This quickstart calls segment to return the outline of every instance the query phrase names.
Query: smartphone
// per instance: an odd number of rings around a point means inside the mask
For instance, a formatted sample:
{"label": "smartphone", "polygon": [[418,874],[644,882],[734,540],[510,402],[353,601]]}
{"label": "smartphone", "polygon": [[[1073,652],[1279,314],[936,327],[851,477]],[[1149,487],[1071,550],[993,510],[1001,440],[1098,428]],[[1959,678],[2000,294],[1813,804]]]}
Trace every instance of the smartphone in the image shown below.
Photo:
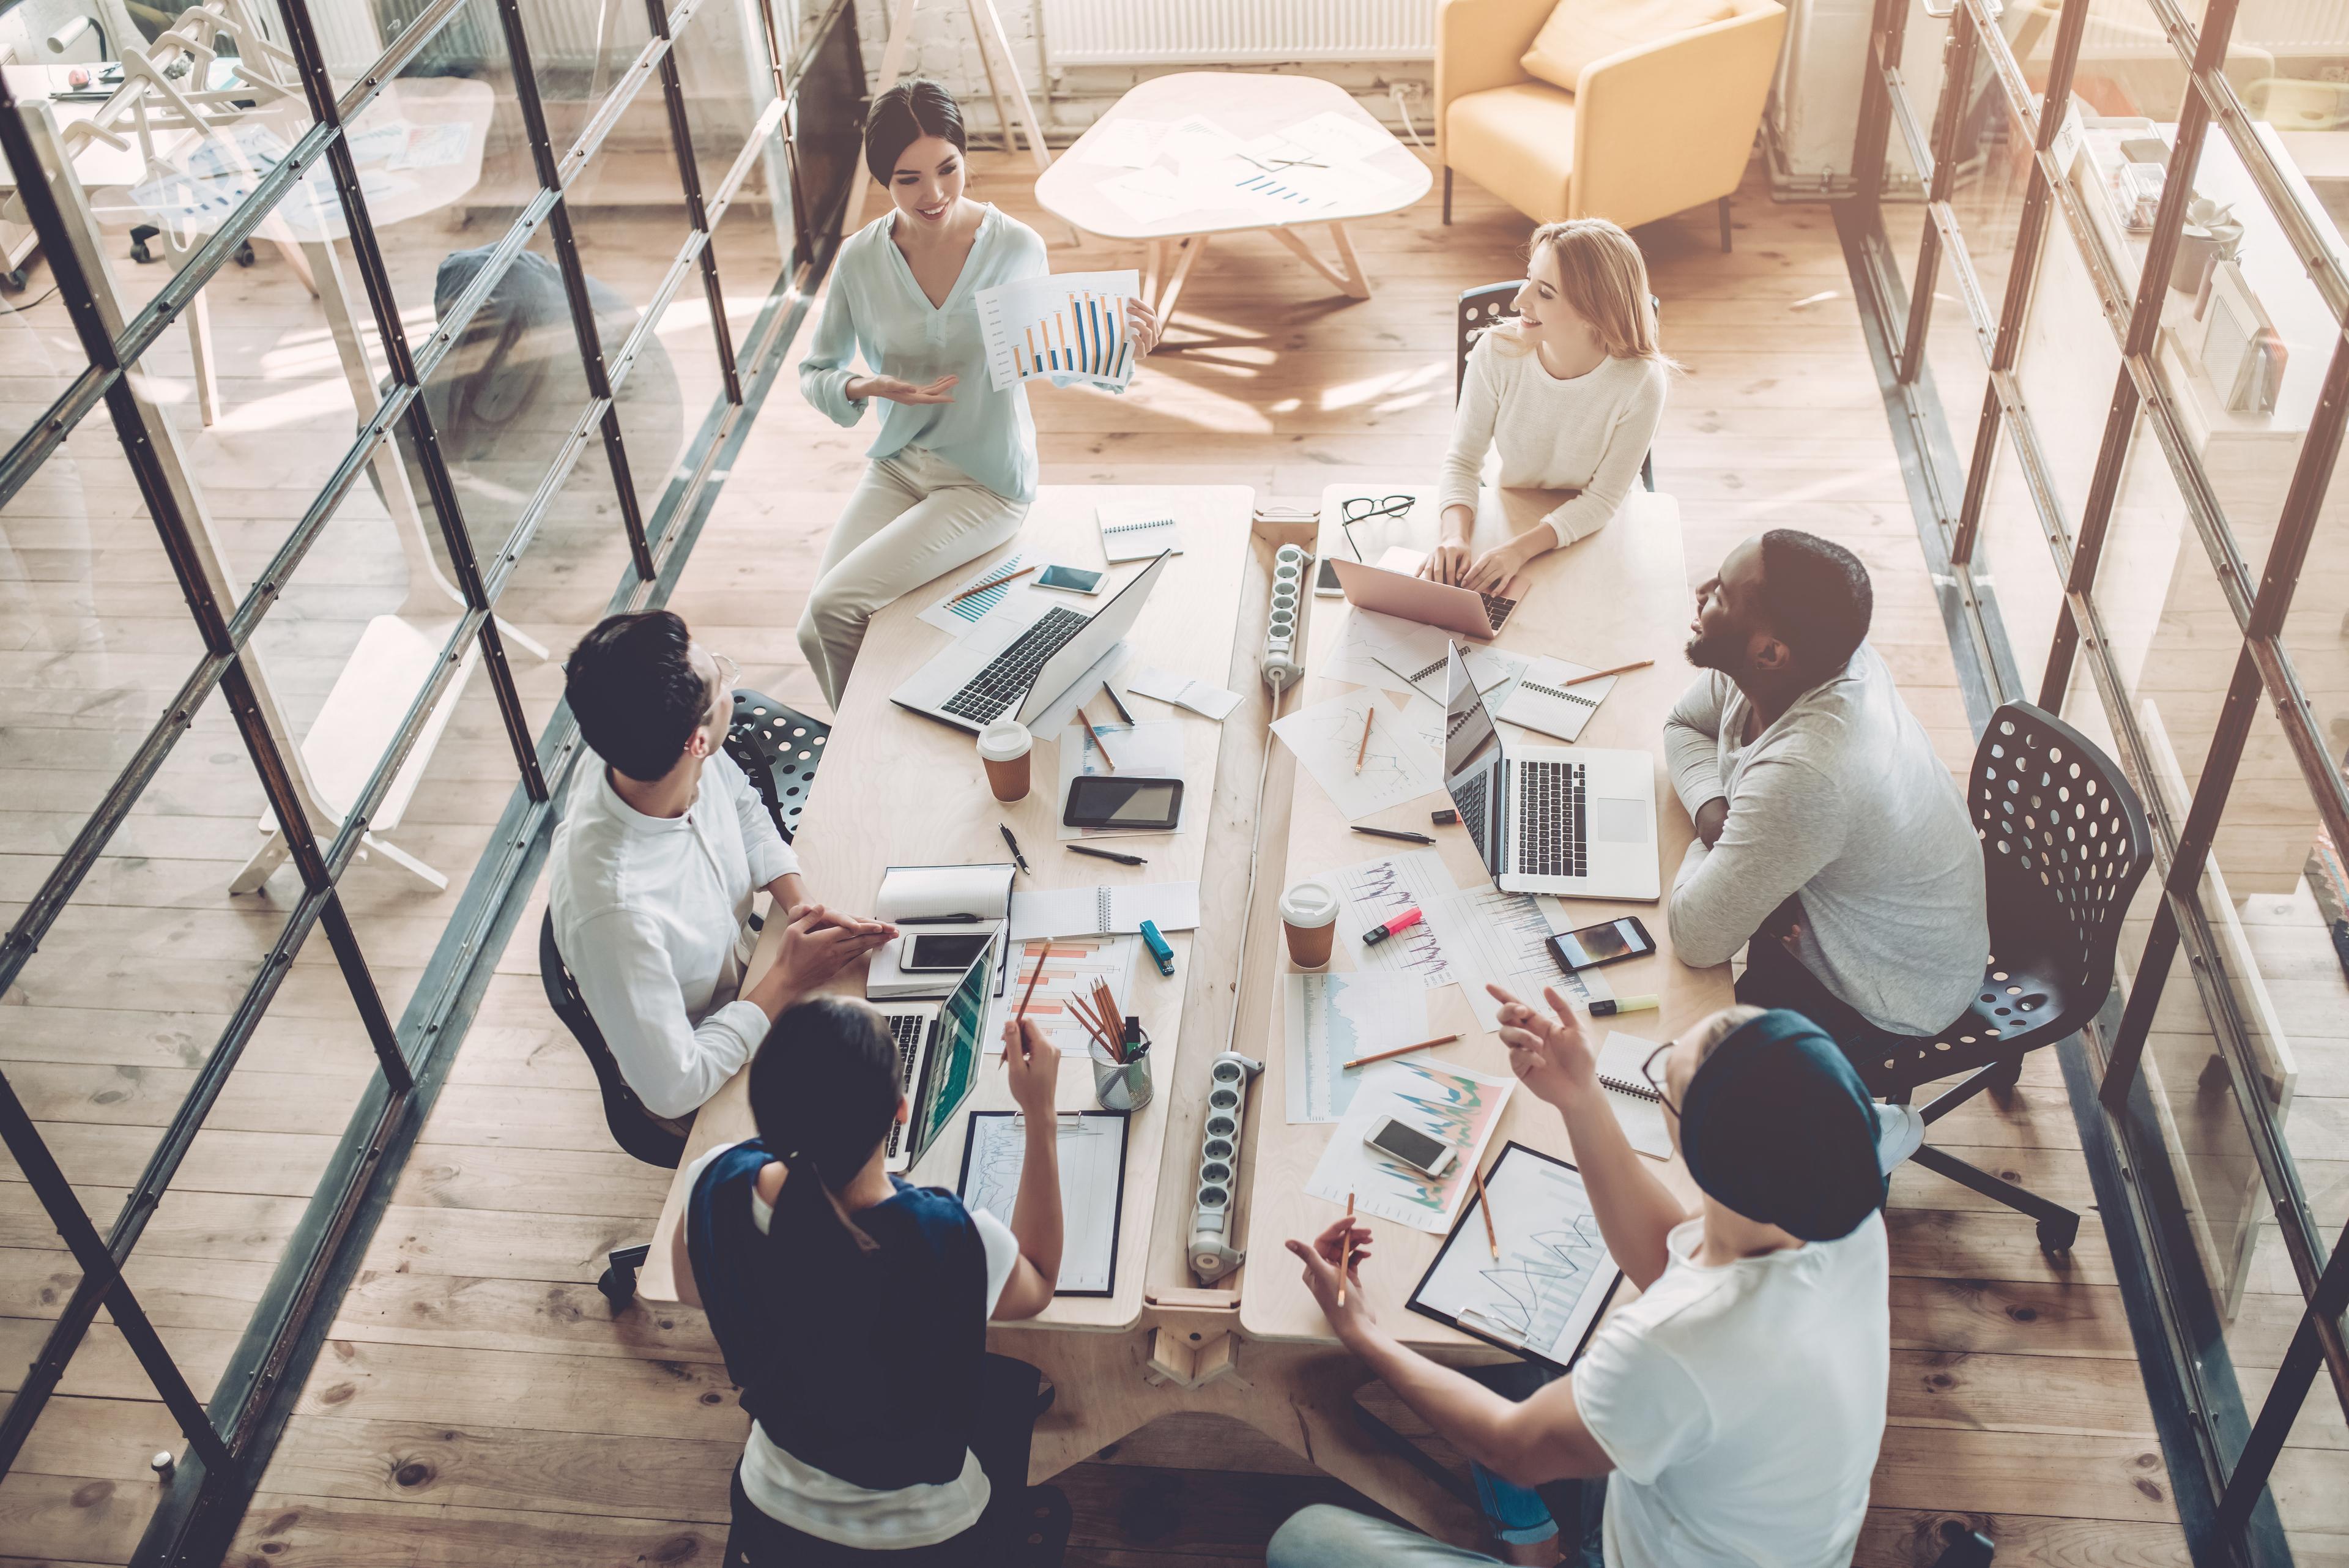
{"label": "smartphone", "polygon": [[1088,570],[1058,565],[1045,566],[1037,578],[1037,586],[1045,588],[1067,590],[1089,595],[1098,592],[1107,574],[1103,571]]}
{"label": "smartphone", "polygon": [[901,967],[909,971],[959,971],[967,969],[995,940],[992,931],[983,934],[915,935],[907,944]]}
{"label": "smartphone", "polygon": [[1458,1149],[1390,1116],[1381,1119],[1364,1140],[1371,1147],[1433,1177],[1442,1177],[1457,1158]]}
{"label": "smartphone", "polygon": [[1080,775],[1072,781],[1064,813],[1063,825],[1082,827],[1112,827],[1138,830],[1172,830],[1178,826],[1184,788],[1184,780],[1111,774]]}
{"label": "smartphone", "polygon": [[1324,556],[1319,562],[1313,591],[1317,597],[1341,597],[1343,589],[1335,571],[1333,558]]}
{"label": "smartphone", "polygon": [[1655,952],[1655,944],[1637,916],[1625,918],[1549,937],[1548,945],[1562,968],[1571,971],[1598,967]]}

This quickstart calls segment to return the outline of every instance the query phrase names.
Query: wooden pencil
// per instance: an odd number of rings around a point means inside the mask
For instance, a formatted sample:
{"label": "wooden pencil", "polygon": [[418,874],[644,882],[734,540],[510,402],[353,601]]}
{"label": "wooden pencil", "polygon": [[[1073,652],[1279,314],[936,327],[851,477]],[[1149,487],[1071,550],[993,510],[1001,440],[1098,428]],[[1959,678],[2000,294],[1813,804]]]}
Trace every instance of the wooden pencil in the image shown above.
{"label": "wooden pencil", "polygon": [[1351,1242],[1351,1222],[1355,1213],[1355,1192],[1350,1190],[1347,1205],[1346,1228],[1341,1236],[1341,1256],[1336,1301],[1340,1309],[1345,1305],[1348,1273],[1350,1266]]}
{"label": "wooden pencil", "polygon": [[1122,1063],[1126,1060],[1121,1013],[1113,993],[1103,980],[1095,977],[1095,1003],[1112,1042],[1112,1052]]}
{"label": "wooden pencil", "polygon": [[1495,1229],[1492,1215],[1490,1201],[1477,1167],[1472,1164],[1471,1170],[1475,1194],[1487,1233],[1489,1250],[1494,1260],[1497,1261],[1500,1257]]}
{"label": "wooden pencil", "polygon": [[1116,771],[1115,763],[1089,719],[1080,708],[1077,714],[1085,732],[1094,747],[1100,753],[1106,769],[1112,774]]}
{"label": "wooden pencil", "polygon": [[950,606],[1025,576],[1037,570],[1036,566],[1030,566],[976,585],[969,588],[952,596],[945,602]]}
{"label": "wooden pencil", "polygon": [[1457,1041],[1461,1036],[1456,1033],[1350,1060],[1342,1064],[1346,1070]]}
{"label": "wooden pencil", "polygon": [[1560,683],[1561,687],[1570,687],[1651,666],[1654,662],[1653,659],[1642,659],[1568,679]]}
{"label": "wooden pencil", "polygon": [[1025,990],[1015,1015],[1015,1023],[1025,1017],[1029,1003],[1040,979],[1050,954],[1050,943],[1048,940],[1040,950],[1036,967]]}
{"label": "wooden pencil", "polygon": [[1357,775],[1361,772],[1366,756],[1368,741],[1371,733],[1375,707],[1373,703],[1366,706],[1364,727],[1353,771]]}
{"label": "wooden pencil", "polygon": [[1065,1000],[1065,1005],[1091,1039],[1106,1046],[1108,1043],[1102,1039],[1099,1024],[1084,1004],[1080,992],[1072,992]]}

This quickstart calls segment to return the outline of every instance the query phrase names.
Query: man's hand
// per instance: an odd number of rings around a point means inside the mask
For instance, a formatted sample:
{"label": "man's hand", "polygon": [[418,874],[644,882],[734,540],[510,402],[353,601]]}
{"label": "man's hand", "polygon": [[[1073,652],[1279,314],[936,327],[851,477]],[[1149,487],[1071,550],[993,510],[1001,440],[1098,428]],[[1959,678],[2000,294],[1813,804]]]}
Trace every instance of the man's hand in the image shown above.
{"label": "man's hand", "polygon": [[1544,996],[1554,1016],[1545,1015],[1496,985],[1487,985],[1488,992],[1503,1003],[1499,1011],[1500,1038],[1510,1052],[1510,1067],[1536,1096],[1563,1110],[1575,1101],[1598,1091],[1595,1056],[1571,1006],[1552,988],[1545,988]]}
{"label": "man's hand", "polygon": [[771,1018],[817,989],[848,964],[878,948],[895,936],[895,928],[883,923],[832,914],[818,903],[794,907],[782,933],[775,961],[760,981],[743,993]]}
{"label": "man's hand", "polygon": [[1693,819],[1696,836],[1709,848],[1714,846],[1723,832],[1729,808],[1726,797],[1716,796],[1701,805]]}
{"label": "man's hand", "polygon": [[1005,1023],[1003,1057],[1008,1083],[1016,1104],[1029,1118],[1050,1118],[1054,1116],[1060,1053],[1049,1035],[1035,1020],[1023,1017]]}
{"label": "man's hand", "polygon": [[856,379],[848,383],[844,390],[850,401],[863,401],[874,398],[911,405],[952,403],[958,377],[950,373],[925,385],[918,386],[897,378],[882,376]]}
{"label": "man's hand", "polygon": [[[1371,1231],[1350,1216],[1335,1220],[1310,1244],[1292,1239],[1285,1244],[1304,1264],[1304,1282],[1340,1339],[1350,1344],[1354,1335],[1376,1321],[1361,1287],[1360,1266],[1369,1256]],[[1340,1262],[1350,1236],[1350,1257],[1346,1274],[1347,1287],[1342,1306],[1338,1303]]]}

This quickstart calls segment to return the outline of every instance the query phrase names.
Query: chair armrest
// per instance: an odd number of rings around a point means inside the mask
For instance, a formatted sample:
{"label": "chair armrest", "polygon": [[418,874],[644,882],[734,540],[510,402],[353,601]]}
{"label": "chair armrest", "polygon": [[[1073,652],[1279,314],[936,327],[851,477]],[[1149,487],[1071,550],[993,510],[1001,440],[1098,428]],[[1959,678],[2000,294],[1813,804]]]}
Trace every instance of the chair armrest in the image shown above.
{"label": "chair armrest", "polygon": [[1770,88],[1787,22],[1784,6],[1769,2],[1740,16],[1607,57],[1588,66],[1578,81],[1571,206],[1576,216],[1605,216],[1630,228],[1733,193],[1742,179]]}
{"label": "chair armrest", "polygon": [[1444,162],[1445,121],[1449,103],[1460,96],[1526,80],[1520,60],[1553,9],[1557,0],[1439,0],[1436,20],[1436,47],[1433,108],[1439,165]]}

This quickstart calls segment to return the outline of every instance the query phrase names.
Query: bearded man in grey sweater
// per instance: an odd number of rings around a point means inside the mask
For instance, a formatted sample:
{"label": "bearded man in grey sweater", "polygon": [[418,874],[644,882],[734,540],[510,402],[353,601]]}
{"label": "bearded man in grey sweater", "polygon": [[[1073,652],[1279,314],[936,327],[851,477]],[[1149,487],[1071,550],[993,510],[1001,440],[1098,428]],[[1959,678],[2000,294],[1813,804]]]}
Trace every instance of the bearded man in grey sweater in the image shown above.
{"label": "bearded man in grey sweater", "polygon": [[1701,588],[1687,657],[1702,672],[1666,720],[1667,764],[1699,834],[1673,881],[1668,917],[1677,956],[1693,966],[1725,962],[1743,946],[1747,966],[1735,989],[1739,1002],[1792,1009],[1811,1018],[1849,1051],[1865,1052],[1878,1034],[1929,1034],[1958,1017],[1982,979],[1989,952],[1982,854],[1962,795],[1867,639],[1873,595],[1865,566],[1843,546],[1796,530],[1775,530],[1741,544]]}

